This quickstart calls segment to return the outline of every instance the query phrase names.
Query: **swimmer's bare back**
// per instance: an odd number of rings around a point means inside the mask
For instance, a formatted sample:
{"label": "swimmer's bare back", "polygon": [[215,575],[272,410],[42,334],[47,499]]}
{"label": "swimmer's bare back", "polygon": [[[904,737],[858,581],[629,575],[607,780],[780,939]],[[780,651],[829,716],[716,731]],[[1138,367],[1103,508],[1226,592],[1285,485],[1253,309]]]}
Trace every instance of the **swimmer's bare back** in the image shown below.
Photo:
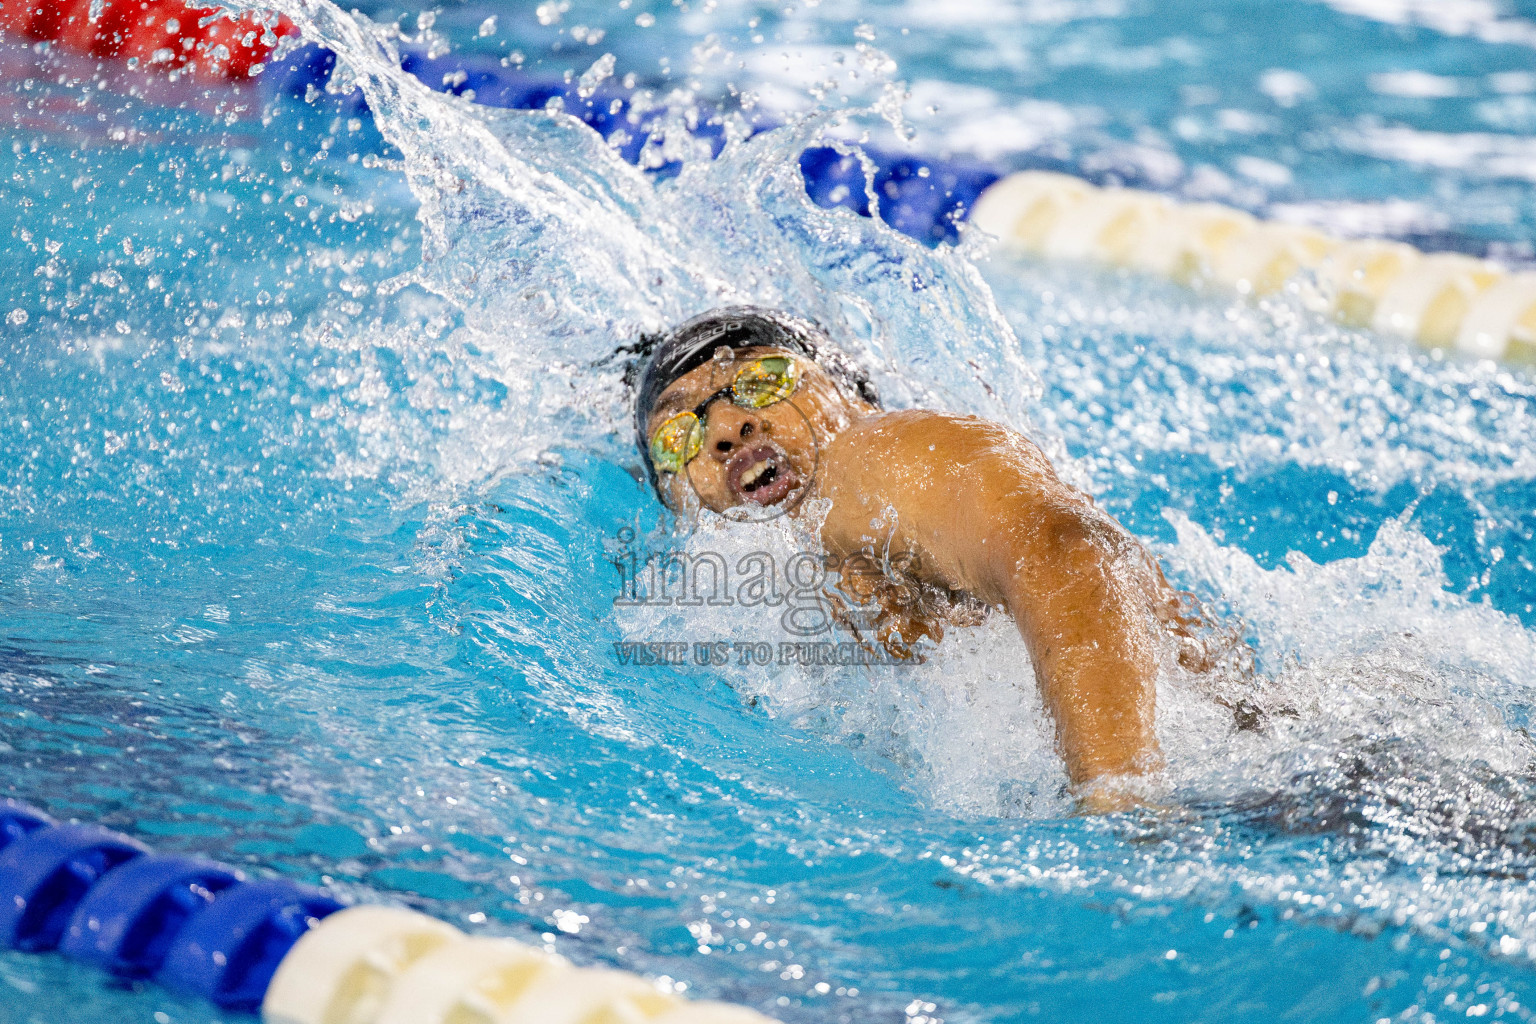
{"label": "swimmer's bare back", "polygon": [[906,555],[907,570],[923,582],[969,595],[1012,615],[1029,649],[1043,701],[1054,719],[1059,747],[1071,781],[1079,786],[1109,777],[1143,775],[1161,764],[1154,726],[1157,606],[1173,598],[1138,542],[1080,492],[1059,480],[1044,454],[1022,435],[981,419],[914,410],[872,413],[855,420],[826,446],[814,493],[832,502],[821,535],[830,555],[846,558],[861,552],[898,551]]}

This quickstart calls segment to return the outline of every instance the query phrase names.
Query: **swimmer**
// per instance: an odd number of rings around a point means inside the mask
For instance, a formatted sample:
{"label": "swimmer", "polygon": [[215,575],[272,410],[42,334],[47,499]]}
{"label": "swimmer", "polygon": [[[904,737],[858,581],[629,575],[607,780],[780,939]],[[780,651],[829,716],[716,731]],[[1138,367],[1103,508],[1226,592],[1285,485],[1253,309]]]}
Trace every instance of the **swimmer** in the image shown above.
{"label": "swimmer", "polygon": [[1180,659],[1198,669],[1206,659],[1194,648],[1189,596],[1174,592],[1143,547],[1085,494],[1060,480],[1040,448],[1015,431],[976,417],[917,410],[885,411],[869,381],[813,322],[756,307],[731,307],[693,318],[656,340],[636,379],[636,437],[651,481],[665,505],[681,515],[702,506],[718,513],[797,514],[811,502],[825,510],[819,537],[834,563],[882,566],[872,575],[844,574],[843,585],[882,609],[873,638],[894,654],[909,656],[916,640],[942,636],[943,623],[966,609],[1000,608],[1012,616],[1028,648],[1043,702],[1054,721],[1056,742],[1081,807],[1092,812],[1129,806],[1162,762],[1154,727],[1155,680],[1161,643],[1181,644]]}

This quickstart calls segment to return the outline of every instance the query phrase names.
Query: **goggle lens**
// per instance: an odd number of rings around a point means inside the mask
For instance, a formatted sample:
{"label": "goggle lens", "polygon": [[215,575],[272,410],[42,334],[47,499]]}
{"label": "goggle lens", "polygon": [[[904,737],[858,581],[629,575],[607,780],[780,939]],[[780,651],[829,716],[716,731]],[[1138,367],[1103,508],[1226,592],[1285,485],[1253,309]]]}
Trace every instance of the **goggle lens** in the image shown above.
{"label": "goggle lens", "polygon": [[789,398],[794,392],[798,383],[798,369],[794,361],[787,357],[767,357],[755,361],[742,369],[737,375],[731,387],[733,401],[737,406],[757,410]]}
{"label": "goggle lens", "polygon": [[650,453],[653,464],[659,471],[679,473],[686,464],[698,454],[702,447],[703,439],[703,424],[693,412],[683,412],[669,418],[657,429],[650,442]]}

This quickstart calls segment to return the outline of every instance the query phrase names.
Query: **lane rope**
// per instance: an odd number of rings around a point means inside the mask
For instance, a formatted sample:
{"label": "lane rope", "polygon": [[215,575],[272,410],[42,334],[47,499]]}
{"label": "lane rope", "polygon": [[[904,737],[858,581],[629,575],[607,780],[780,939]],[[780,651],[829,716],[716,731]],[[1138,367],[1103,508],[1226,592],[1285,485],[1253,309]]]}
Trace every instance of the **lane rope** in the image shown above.
{"label": "lane rope", "polygon": [[[1213,203],[1183,203],[1156,193],[1124,188],[1100,188],[1071,175],[1036,170],[1001,176],[985,163],[932,159],[860,147],[875,167],[869,191],[859,160],[830,146],[808,149],[799,160],[808,193],[820,206],[844,206],[866,217],[876,212],[893,228],[928,245],[957,241],[966,222],[998,237],[1009,250],[1045,259],[1085,261],[1161,275],[1181,282],[1215,284],[1258,298],[1301,280],[1307,304],[1347,324],[1476,357],[1536,364],[1536,272],[1514,272],[1493,261],[1451,253],[1424,253],[1396,241],[1338,239],[1313,228],[1260,220],[1247,212]],[[270,11],[231,15],[217,7],[187,8],[181,0],[0,0],[0,32],[207,81],[257,84],[264,92],[313,98],[323,95],[336,55],[312,44],[294,44],[297,30],[289,20]],[[664,175],[678,166],[661,156],[664,107],[634,108],[630,92],[608,81],[583,97],[580,82],[523,73],[482,55],[436,55],[405,49],[401,66],[430,87],[495,107],[565,110],[593,127],[629,161]],[[725,117],[705,106],[690,134],[717,156],[726,139]],[[777,125],[773,116],[759,112],[746,119],[751,134]],[[335,101],[363,110],[361,95]],[[277,58],[282,40],[292,49]]]}
{"label": "lane rope", "polygon": [[1008,249],[1042,259],[1090,261],[1164,276],[1186,283],[1212,283],[1256,298],[1274,294],[1296,281],[1305,284],[1299,291],[1306,304],[1346,324],[1479,358],[1536,364],[1536,272],[1514,272],[1496,262],[1454,253],[1424,253],[1398,242],[1338,238],[1308,227],[1258,220],[1246,212],[1212,203],[1183,204],[1163,196],[1131,189],[1099,188],[1072,176],[1045,172],[1020,172],[999,180],[983,193],[970,217],[971,224],[999,238]]}
{"label": "lane rope", "polygon": [[52,952],[124,979],[150,979],[170,989],[204,998],[227,1010],[259,1011],[267,1024],[773,1024],[770,1018],[733,1004],[687,1000],[633,973],[575,965],[561,956],[505,938],[476,937],[416,910],[365,904],[347,906],[326,891],[279,878],[250,879],[237,869],[199,858],[158,854],[129,836],[88,824],[59,823],[34,807],[0,798],[0,947],[29,952]]}

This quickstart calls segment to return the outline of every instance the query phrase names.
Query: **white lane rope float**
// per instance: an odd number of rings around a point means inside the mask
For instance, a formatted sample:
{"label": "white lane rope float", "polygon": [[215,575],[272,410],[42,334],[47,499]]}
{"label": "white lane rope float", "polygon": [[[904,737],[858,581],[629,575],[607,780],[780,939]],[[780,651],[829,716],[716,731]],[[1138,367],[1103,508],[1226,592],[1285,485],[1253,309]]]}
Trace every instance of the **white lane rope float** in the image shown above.
{"label": "white lane rope float", "polygon": [[1000,239],[1006,249],[1045,260],[1079,260],[1160,275],[1185,283],[1208,282],[1255,298],[1274,294],[1306,275],[1311,279],[1301,293],[1307,304],[1347,325],[1407,339],[1427,348],[1451,350],[1476,358],[1536,364],[1536,271],[1513,271],[1497,262],[1454,253],[1425,253],[1400,242],[1336,238],[1314,228],[1260,220],[1243,211],[1213,203],[1183,203],[1155,193],[1119,188],[1099,188],[1070,175],[1032,171],[1008,175],[981,192],[968,223]]}

